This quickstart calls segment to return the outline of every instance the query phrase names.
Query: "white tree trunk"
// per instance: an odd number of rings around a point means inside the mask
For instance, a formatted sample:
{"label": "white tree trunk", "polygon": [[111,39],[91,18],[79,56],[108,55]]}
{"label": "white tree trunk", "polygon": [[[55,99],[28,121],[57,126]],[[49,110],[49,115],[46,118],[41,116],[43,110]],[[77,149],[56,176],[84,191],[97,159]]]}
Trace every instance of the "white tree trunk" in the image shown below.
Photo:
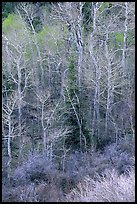
{"label": "white tree trunk", "polygon": [[109,119],[109,115],[111,106],[113,102],[113,92],[114,88],[112,82],[112,76],[111,63],[109,55],[108,44],[107,45],[108,41],[108,32],[106,32],[105,48],[105,52],[108,65],[107,68],[107,95],[106,110],[106,125],[105,123],[106,135],[108,131]]}
{"label": "white tree trunk", "polygon": [[42,107],[41,117],[41,121],[43,133],[43,142],[44,150],[45,152],[47,148],[46,147],[46,136],[47,138],[46,131],[47,131],[44,125],[44,104],[43,102],[41,109]]}
{"label": "white tree trunk", "polygon": [[41,80],[40,80],[42,83],[43,85],[44,81],[44,69],[43,68],[41,55],[40,50],[38,44],[36,33],[33,25],[31,19],[30,21],[31,26],[34,36],[34,40],[38,55],[39,62],[41,71]]}
{"label": "white tree trunk", "polygon": [[20,145],[19,156],[21,159],[23,144],[22,131],[21,116],[22,113],[21,112],[22,95],[21,92],[21,71],[20,62],[20,58],[17,62],[17,66],[18,80],[18,130],[19,130],[18,134],[20,141]]}
{"label": "white tree trunk", "polygon": [[79,12],[78,19],[78,23],[75,29],[75,35],[76,43],[78,51],[78,83],[80,89],[81,86],[81,69],[82,65],[83,51],[83,45],[82,28],[83,16],[82,14],[83,2],[79,2]]}
{"label": "white tree trunk", "polygon": [[128,11],[128,2],[125,2],[125,16],[124,29],[125,27],[124,34],[124,42],[122,56],[122,64],[124,70],[125,68],[125,58],[126,50],[127,44],[126,46],[127,36],[127,25]]}
{"label": "white tree trunk", "polygon": [[8,161],[7,165],[8,169],[8,178],[10,182],[11,174],[11,162],[12,158],[11,151],[11,116],[9,113],[8,118]]}
{"label": "white tree trunk", "polygon": [[92,60],[95,67],[96,78],[95,85],[96,83],[95,87],[94,104],[93,111],[93,115],[92,126],[91,131],[92,129],[91,137],[91,141],[92,141],[95,131],[95,122],[97,118],[97,135],[99,138],[100,132],[100,113],[99,109],[100,93],[100,69],[97,59],[95,57],[93,49],[94,34],[96,31],[96,14],[98,6],[98,3],[94,4],[96,5],[92,5],[94,6],[93,21],[93,32],[91,33],[90,40],[90,49],[89,47],[90,56]]}

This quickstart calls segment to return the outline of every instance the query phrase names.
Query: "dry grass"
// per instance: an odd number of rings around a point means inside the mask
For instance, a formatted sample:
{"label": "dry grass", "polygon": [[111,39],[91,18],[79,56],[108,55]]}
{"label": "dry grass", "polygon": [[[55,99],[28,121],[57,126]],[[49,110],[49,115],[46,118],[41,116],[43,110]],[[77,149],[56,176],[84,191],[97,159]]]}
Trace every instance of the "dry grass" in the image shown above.
{"label": "dry grass", "polygon": [[91,179],[90,177],[86,177],[83,183],[79,183],[77,187],[77,189],[75,189],[68,195],[67,196],[65,201],[68,202],[134,202],[135,200],[135,174],[133,169],[129,174],[129,176],[127,175],[122,175],[118,176],[117,172],[114,170],[113,171],[109,171],[105,172],[104,176],[102,177],[97,176],[95,180]]}

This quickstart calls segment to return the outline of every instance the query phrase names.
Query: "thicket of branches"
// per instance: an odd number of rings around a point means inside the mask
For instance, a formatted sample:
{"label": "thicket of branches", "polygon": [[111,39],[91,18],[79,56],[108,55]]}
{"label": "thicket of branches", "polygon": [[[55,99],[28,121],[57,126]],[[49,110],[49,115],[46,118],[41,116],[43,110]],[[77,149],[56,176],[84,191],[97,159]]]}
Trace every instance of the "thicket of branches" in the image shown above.
{"label": "thicket of branches", "polygon": [[[61,170],[64,175],[69,156],[77,150],[80,154],[88,154],[93,151],[104,151],[107,145],[114,143],[118,146],[123,140],[123,144],[129,143],[130,145],[134,141],[135,133],[135,72],[134,64],[135,56],[135,6],[134,2],[59,2],[55,3],[51,2],[47,3],[42,2],[36,3],[29,2],[15,3],[3,3],[2,42],[2,73],[3,77],[2,84],[2,142],[3,172],[4,178],[9,185],[13,185],[13,177],[15,169],[24,164],[29,155],[44,154],[48,162],[54,166],[53,164],[57,163],[56,170]],[[44,176],[47,170],[43,169]]]}

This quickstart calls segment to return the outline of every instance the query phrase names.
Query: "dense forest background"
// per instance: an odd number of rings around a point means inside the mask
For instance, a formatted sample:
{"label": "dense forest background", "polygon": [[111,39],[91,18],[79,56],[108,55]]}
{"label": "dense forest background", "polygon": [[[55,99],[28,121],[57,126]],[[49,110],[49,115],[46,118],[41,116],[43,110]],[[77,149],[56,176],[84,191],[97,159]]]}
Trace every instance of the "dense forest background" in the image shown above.
{"label": "dense forest background", "polygon": [[[134,201],[134,148],[135,126],[135,2],[129,2],[8,2],[2,2],[2,118],[2,169],[3,201],[23,201],[27,202],[56,201],[103,201],[129,201]],[[107,192],[105,184],[116,194],[110,195],[109,189]],[[94,186],[96,192],[90,190]]]}

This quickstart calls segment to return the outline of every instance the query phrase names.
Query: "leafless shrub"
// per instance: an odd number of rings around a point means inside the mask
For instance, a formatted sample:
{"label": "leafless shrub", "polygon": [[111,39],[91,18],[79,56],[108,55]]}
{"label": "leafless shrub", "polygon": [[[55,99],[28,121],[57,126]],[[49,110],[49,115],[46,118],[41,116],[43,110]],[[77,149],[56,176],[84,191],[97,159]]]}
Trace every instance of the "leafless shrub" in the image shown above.
{"label": "leafless shrub", "polygon": [[16,169],[13,177],[14,181],[15,185],[14,183],[15,188],[19,187],[20,190],[21,188],[21,193],[18,189],[17,194],[17,196],[19,200],[27,202],[31,200],[31,198],[36,201],[37,200],[40,202],[47,201],[51,202],[52,201],[56,201],[62,198],[64,194],[70,192],[76,185],[77,184],[75,176],[68,172],[64,172],[57,169],[59,168],[56,166],[56,162],[50,162],[47,158],[45,154],[34,154],[36,155],[31,155],[25,163],[21,166]]}
{"label": "leafless shrub", "polygon": [[[119,173],[119,174],[127,172],[129,170],[134,167],[135,163],[134,158],[134,153],[133,155],[134,150],[131,150],[129,150],[129,148],[126,148],[127,144],[126,141],[123,141],[117,145],[115,143],[110,145],[106,147],[104,152],[104,156],[106,159],[107,160],[111,162],[111,166],[116,169]],[[133,148],[134,149],[134,145],[133,143]],[[130,149],[131,149],[132,149],[131,145],[130,148]]]}
{"label": "leafless shrub", "polygon": [[63,198],[63,196],[62,192],[58,186],[53,182],[49,184],[42,182],[37,185],[33,183],[29,184],[30,185],[25,185],[12,188],[9,189],[4,186],[2,194],[2,198],[3,202],[57,202]]}
{"label": "leafless shrub", "polygon": [[54,164],[48,160],[48,159],[45,153],[41,154],[37,154],[30,156],[28,160],[21,166],[16,169],[14,175],[14,180],[17,185],[19,185],[34,182],[34,183],[38,183],[42,181],[48,182],[49,184],[50,180],[56,172],[56,168]]}
{"label": "leafless shrub", "polygon": [[[5,190],[6,187],[4,187],[3,192],[3,200],[12,201],[17,201],[17,200],[26,202],[31,201],[38,202],[42,202],[46,201],[53,202],[51,201],[57,202],[61,201],[74,189],[76,190],[77,185],[82,185],[82,192],[83,192],[83,185],[86,189],[85,184],[81,183],[84,177],[89,180],[88,185],[92,185],[92,189],[96,186],[102,185],[104,189],[105,182],[109,182],[111,177],[115,177],[111,182],[114,186],[118,185],[122,188],[119,183],[117,185],[118,179],[124,183],[124,179],[127,180],[131,177],[128,178],[129,173],[133,168],[135,163],[133,155],[128,149],[126,152],[126,145],[122,144],[122,149],[120,144],[112,144],[107,146],[103,152],[90,152],[84,153],[80,152],[76,152],[66,155],[64,166],[64,171],[60,170],[57,164],[58,163],[55,159],[52,162],[48,160],[45,153],[41,154],[36,154],[29,156],[28,160],[15,170],[13,177],[14,185],[10,187],[10,191]],[[86,196],[80,197],[80,199],[88,199],[87,193]],[[116,196],[116,199],[121,199],[120,194]],[[111,184],[106,184],[110,186],[110,190],[113,187],[109,185]],[[89,190],[84,190],[85,194]],[[111,199],[108,194],[108,200]],[[114,173],[113,169],[117,170]],[[101,181],[101,178],[106,180]],[[72,198],[75,195],[71,194]],[[123,178],[121,174],[124,174]],[[115,194],[118,194],[117,190]],[[133,175],[130,173],[130,176]],[[99,187],[95,188],[99,189]],[[79,199],[79,197],[75,198]],[[90,187],[87,188],[90,189]],[[100,190],[101,192],[101,186]]]}
{"label": "leafless shrub", "polygon": [[8,189],[4,189],[4,194],[2,195],[3,201],[4,202],[38,202],[37,194],[36,193],[34,184],[30,183],[32,184],[28,185],[20,186]]}
{"label": "leafless shrub", "polygon": [[20,203],[21,202],[53,202],[51,201],[57,202],[60,198],[60,189],[58,189],[58,188],[54,183],[48,184],[47,184],[43,182],[37,185],[33,184],[21,187],[20,188],[20,193],[18,190],[18,195]]}
{"label": "leafless shrub", "polygon": [[95,181],[89,177],[86,177],[83,183],[79,183],[76,190],[75,188],[66,198],[66,201],[73,202],[134,202],[135,200],[135,174],[133,169],[129,174],[129,176],[125,175],[120,175],[119,177],[117,173],[114,169],[113,171],[107,171],[104,175],[104,177],[99,177],[98,175],[98,180]]}
{"label": "leafless shrub", "polygon": [[10,198],[11,192],[10,194],[10,189],[9,189],[4,185],[2,185],[2,201],[4,202],[8,202]]}
{"label": "leafless shrub", "polygon": [[61,191],[55,183],[54,182],[49,185],[44,184],[44,183],[39,184],[36,188],[36,190],[35,188],[38,198],[39,202],[59,202],[62,198],[63,195]]}
{"label": "leafless shrub", "polygon": [[65,172],[69,173],[70,174],[75,177],[75,180],[77,183],[81,181],[83,178],[84,177],[88,175],[92,177],[97,173],[101,175],[105,170],[106,169],[115,169],[117,170],[119,174],[125,173],[129,170],[133,168],[135,163],[133,153],[130,153],[128,149],[126,152],[126,148],[121,148],[121,144],[117,145],[114,143],[112,144],[107,146],[105,149],[102,153],[98,152],[92,152],[84,153],[76,152],[68,156],[65,163]]}
{"label": "leafless shrub", "polygon": [[132,156],[136,155],[135,154],[135,142],[134,138],[130,138],[130,137],[126,139],[121,139],[117,147],[117,149],[123,152],[125,152]]}
{"label": "leafless shrub", "polygon": [[38,202],[38,197],[35,190],[35,186],[32,182],[30,185],[25,185],[22,187],[18,187],[20,188],[16,189],[17,193],[17,197],[20,203],[21,202]]}

